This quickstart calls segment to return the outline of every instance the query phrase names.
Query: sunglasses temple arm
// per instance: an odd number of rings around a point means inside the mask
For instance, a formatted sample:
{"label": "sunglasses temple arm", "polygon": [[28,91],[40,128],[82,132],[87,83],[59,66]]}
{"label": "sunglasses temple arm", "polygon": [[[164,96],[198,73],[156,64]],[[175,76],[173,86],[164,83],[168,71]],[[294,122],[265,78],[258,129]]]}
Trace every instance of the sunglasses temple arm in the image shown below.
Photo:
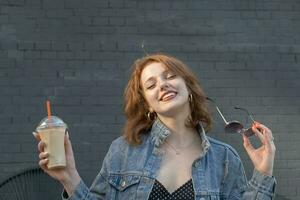
{"label": "sunglasses temple arm", "polygon": [[208,97],[206,97],[206,99],[214,103],[215,105],[215,107],[219,114],[222,118],[226,125],[228,124],[227,120],[225,118],[216,104],[214,100]]}
{"label": "sunglasses temple arm", "polygon": [[252,115],[250,113],[249,116],[253,123],[255,123],[255,121]]}
{"label": "sunglasses temple arm", "polygon": [[218,112],[227,126],[228,123],[227,121],[219,109],[218,106],[215,106]]}
{"label": "sunglasses temple arm", "polygon": [[251,115],[247,109],[239,107],[235,107],[235,109],[239,109],[245,111],[252,121],[254,124],[255,122],[255,121],[252,115]]}

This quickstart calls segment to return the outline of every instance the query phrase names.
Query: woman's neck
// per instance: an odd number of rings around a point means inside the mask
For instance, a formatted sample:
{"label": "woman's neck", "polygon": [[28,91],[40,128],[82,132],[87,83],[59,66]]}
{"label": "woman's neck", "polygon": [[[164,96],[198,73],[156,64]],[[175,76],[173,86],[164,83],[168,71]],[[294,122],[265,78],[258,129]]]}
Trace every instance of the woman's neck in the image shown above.
{"label": "woman's neck", "polygon": [[187,117],[185,117],[178,115],[180,116],[174,117],[162,117],[160,116],[159,118],[168,128],[171,132],[171,134],[167,137],[167,141],[172,144],[178,146],[185,146],[194,141],[197,136],[197,132],[195,128],[189,127],[186,126],[186,121]]}

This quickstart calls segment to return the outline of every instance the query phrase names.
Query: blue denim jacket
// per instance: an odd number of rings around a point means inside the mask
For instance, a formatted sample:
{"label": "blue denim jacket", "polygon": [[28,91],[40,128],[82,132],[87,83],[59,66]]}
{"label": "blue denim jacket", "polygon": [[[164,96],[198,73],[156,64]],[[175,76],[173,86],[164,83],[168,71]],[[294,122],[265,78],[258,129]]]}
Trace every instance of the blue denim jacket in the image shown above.
{"label": "blue denim jacket", "polygon": [[[101,169],[89,190],[82,180],[71,197],[67,197],[66,192],[63,193],[63,199],[78,200],[98,200],[102,199],[117,200],[129,200],[134,199],[143,200],[147,200],[155,181],[161,162],[164,153],[160,146],[171,132],[159,120],[155,121],[149,134],[143,137],[142,144],[137,146],[132,146],[127,143],[123,137],[121,137],[113,141],[105,158]],[[203,152],[194,162],[192,166],[192,178],[196,200],[211,200],[228,199],[233,200],[237,199],[252,200],[270,200],[274,198],[274,194],[276,183],[275,178],[264,175],[255,170],[250,181],[247,181],[242,163],[236,151],[230,146],[221,142],[206,136],[200,123],[198,133],[202,139]]]}

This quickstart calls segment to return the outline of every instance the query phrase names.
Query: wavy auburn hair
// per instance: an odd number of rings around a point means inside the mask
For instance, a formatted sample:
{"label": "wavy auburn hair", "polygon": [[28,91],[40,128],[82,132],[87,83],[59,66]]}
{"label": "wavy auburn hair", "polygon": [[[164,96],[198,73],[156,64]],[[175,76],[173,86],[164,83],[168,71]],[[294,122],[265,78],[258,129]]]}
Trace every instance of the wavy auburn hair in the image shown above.
{"label": "wavy auburn hair", "polygon": [[136,145],[141,143],[141,136],[149,131],[155,119],[149,119],[147,115],[149,111],[149,107],[143,93],[143,89],[141,83],[141,73],[146,66],[154,62],[161,63],[169,70],[175,74],[183,78],[190,94],[192,94],[192,100],[190,101],[191,115],[185,122],[187,127],[197,127],[200,121],[202,122],[206,131],[211,130],[212,122],[211,116],[208,110],[208,106],[206,102],[206,97],[196,77],[183,62],[171,56],[165,54],[157,53],[158,54],[147,55],[135,61],[132,66],[132,73],[124,93],[124,110],[126,118],[126,122],[123,131],[125,137],[129,144]]}

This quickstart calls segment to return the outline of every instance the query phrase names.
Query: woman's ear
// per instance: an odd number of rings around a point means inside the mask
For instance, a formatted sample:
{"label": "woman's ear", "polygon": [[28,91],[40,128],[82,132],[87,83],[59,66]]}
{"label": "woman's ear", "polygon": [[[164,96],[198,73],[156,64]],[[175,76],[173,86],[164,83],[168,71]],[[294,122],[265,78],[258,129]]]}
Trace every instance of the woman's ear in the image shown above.
{"label": "woman's ear", "polygon": [[150,113],[151,111],[151,113],[155,111],[150,107],[148,109]]}

